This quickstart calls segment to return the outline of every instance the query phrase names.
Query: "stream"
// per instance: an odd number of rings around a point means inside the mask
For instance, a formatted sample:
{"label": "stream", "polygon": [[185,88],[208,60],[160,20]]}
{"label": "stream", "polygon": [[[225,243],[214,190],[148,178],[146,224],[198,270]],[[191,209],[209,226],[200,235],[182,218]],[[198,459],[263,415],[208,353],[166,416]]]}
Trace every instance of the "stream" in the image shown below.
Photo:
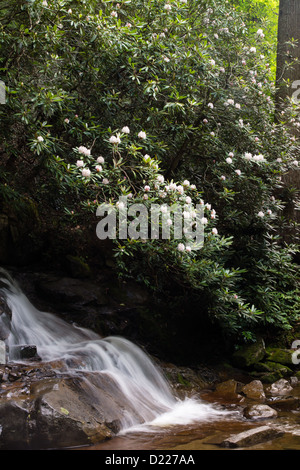
{"label": "stream", "polygon": [[[18,345],[35,344],[42,362],[62,360],[67,364],[70,373],[75,375],[80,371],[90,371],[94,373],[109,375],[134,409],[124,410],[121,419],[121,429],[116,437],[96,445],[80,447],[80,450],[146,450],[218,450],[220,442],[229,434],[236,434],[258,425],[243,418],[239,404],[217,403],[212,394],[206,394],[205,399],[201,399],[201,393],[196,396],[178,397],[161,371],[144,351],[127,339],[120,337],[111,337],[102,338],[92,331],[72,325],[52,314],[42,312],[35,308],[13,280],[5,273],[1,279],[7,286],[2,290],[12,311],[11,331],[7,343],[10,352],[9,361],[17,364],[21,359],[14,353]],[[281,412],[275,420],[268,420],[262,423],[285,431],[283,436],[250,448],[264,450],[300,450],[300,409]],[[300,396],[300,385],[295,392]]]}

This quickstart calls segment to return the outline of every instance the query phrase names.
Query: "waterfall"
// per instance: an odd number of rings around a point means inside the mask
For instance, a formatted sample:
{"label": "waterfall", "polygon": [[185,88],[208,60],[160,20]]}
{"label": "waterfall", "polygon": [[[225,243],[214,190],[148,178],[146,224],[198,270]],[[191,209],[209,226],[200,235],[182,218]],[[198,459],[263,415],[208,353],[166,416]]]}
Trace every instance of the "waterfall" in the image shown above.
{"label": "waterfall", "polygon": [[136,410],[135,416],[127,416],[123,423],[123,431],[138,426],[143,426],[147,429],[180,424],[187,424],[214,418],[224,414],[225,412],[213,406],[193,398],[180,399],[175,395],[168,382],[160,370],[143,350],[125,338],[112,336],[103,338],[91,331],[68,323],[53,314],[37,310],[12,278],[2,270],[1,288],[12,311],[11,333],[6,341],[10,353],[9,362],[21,362],[18,357],[14,356],[15,346],[22,345],[35,345],[39,356],[43,362],[59,360],[64,360],[69,369],[90,371],[110,375],[128,400],[133,403]]}

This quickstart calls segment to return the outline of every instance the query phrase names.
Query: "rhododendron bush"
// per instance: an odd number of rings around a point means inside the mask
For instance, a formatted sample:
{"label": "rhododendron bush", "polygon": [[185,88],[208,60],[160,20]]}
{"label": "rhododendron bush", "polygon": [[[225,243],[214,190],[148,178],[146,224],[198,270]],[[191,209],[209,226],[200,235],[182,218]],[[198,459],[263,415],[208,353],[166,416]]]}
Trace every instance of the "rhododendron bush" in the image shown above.
{"label": "rhododendron bush", "polygon": [[[113,249],[119,275],[126,279],[134,278],[147,285],[159,305],[170,305],[169,316],[174,310],[183,311],[191,304],[199,306],[193,312],[194,317],[205,315],[221,327],[227,336],[250,339],[267,327],[288,329],[299,317],[299,297],[297,293],[297,268],[293,258],[298,240],[294,237],[293,244],[285,245],[281,239],[292,222],[282,217],[284,205],[297,196],[282,185],[282,175],[290,169],[298,169],[299,144],[292,131],[300,126],[296,107],[291,104],[275,119],[275,91],[273,71],[274,37],[268,37],[268,23],[264,21],[248,29],[247,18],[229,2],[214,0],[143,0],[125,1],[15,0],[6,4],[1,14],[1,78],[6,84],[7,104],[0,107],[2,150],[7,158],[1,170],[2,199],[5,203],[30,198],[35,201],[41,213],[50,215],[49,225],[57,219],[66,236],[72,227],[93,223],[96,231],[95,213],[98,205],[105,202],[116,208],[120,195],[134,202],[169,204],[203,204],[205,241],[201,250],[191,250],[185,240],[115,240]],[[156,321],[164,322],[163,313]]]}

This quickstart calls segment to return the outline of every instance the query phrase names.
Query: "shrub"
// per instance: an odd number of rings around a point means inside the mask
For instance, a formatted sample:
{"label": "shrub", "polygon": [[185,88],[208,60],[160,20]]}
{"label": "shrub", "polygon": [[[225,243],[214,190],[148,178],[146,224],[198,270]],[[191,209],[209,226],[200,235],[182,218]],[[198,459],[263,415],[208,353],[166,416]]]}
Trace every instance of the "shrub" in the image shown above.
{"label": "shrub", "polygon": [[[56,218],[68,229],[74,225],[87,223],[86,213],[94,220],[96,208],[103,201],[115,206],[120,195],[131,196],[133,201],[146,204],[176,201],[184,206],[183,197],[191,197],[193,204],[203,202],[208,220],[204,247],[197,251],[187,251],[184,240],[134,240],[115,241],[115,255],[120,276],[138,279],[152,289],[157,302],[189,306],[188,299],[202,307],[194,314],[206,316],[223,327],[224,334],[237,340],[253,338],[256,332],[271,325],[277,328],[290,328],[299,317],[298,274],[293,258],[298,240],[291,246],[283,246],[281,236],[290,222],[281,217],[284,205],[293,195],[282,186],[281,176],[289,170],[297,168],[298,143],[290,129],[300,127],[295,108],[288,106],[279,119],[275,119],[273,70],[268,58],[273,38],[268,39],[258,23],[256,30],[248,30],[245,16],[227,2],[194,0],[114,2],[86,1],[29,1],[13,0],[1,11],[1,77],[7,85],[7,105],[0,107],[3,165],[0,177],[8,198],[11,193],[29,196],[39,204],[40,211],[50,213],[49,226]],[[184,251],[178,251],[178,243],[184,244]],[[175,184],[174,192],[165,188]],[[145,200],[145,185],[150,189]],[[164,180],[158,184],[159,175]]]}

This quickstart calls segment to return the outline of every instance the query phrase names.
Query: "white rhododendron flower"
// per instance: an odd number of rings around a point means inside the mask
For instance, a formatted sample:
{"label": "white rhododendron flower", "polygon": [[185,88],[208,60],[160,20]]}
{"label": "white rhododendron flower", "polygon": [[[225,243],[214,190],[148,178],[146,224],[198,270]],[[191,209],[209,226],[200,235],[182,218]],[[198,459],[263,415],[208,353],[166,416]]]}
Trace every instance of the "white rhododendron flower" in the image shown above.
{"label": "white rhododendron flower", "polygon": [[142,139],[146,139],[146,133],[144,131],[140,131],[138,135],[138,137]]}
{"label": "white rhododendron flower", "polygon": [[258,34],[256,35],[262,38],[266,37],[265,36],[262,29],[258,29],[256,34]]}
{"label": "white rhododendron flower", "polygon": [[88,150],[85,146],[81,146],[78,148],[78,152],[86,156],[90,156],[90,152],[91,153],[89,149]]}
{"label": "white rhododendron flower", "polygon": [[82,176],[86,177],[90,177],[91,173],[91,171],[87,168],[83,168],[82,172]]}
{"label": "white rhododendron flower", "polygon": [[109,142],[115,144],[119,144],[121,141],[120,137],[116,136],[111,136],[109,140]]}

